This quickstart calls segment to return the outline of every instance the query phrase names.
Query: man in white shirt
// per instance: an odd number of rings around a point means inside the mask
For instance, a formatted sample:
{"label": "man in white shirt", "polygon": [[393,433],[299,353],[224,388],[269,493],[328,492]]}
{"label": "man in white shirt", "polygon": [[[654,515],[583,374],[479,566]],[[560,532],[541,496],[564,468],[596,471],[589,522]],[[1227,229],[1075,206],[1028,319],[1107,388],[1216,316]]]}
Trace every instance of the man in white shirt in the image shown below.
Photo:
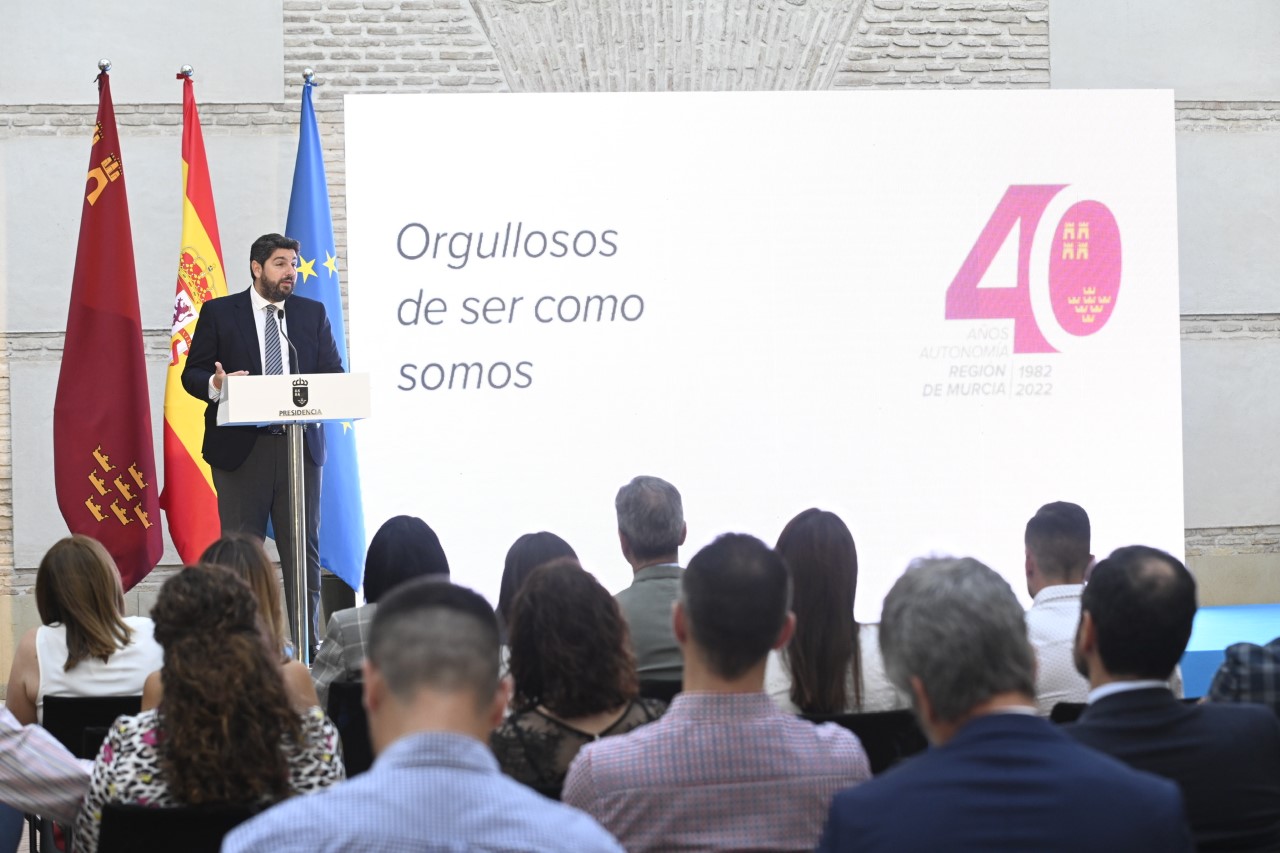
{"label": "man in white shirt", "polygon": [[1047,717],[1059,702],[1085,703],[1089,690],[1088,681],[1078,673],[1073,660],[1073,644],[1080,617],[1080,604],[1085,572],[1094,560],[1090,550],[1091,528],[1088,513],[1075,503],[1055,502],[1042,506],[1026,525],[1024,540],[1027,588],[1034,601],[1026,616],[1027,633],[1037,657],[1036,689],[1038,714]]}

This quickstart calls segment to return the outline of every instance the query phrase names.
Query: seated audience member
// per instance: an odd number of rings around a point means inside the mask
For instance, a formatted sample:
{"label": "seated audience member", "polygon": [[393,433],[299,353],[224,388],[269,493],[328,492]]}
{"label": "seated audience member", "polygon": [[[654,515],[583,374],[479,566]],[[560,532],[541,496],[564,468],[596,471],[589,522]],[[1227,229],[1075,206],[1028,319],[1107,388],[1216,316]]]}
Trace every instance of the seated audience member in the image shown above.
{"label": "seated audience member", "polygon": [[1092,564],[1090,519],[1084,509],[1074,503],[1054,502],[1041,507],[1027,523],[1024,536],[1027,589],[1034,602],[1026,614],[1027,633],[1037,658],[1036,681],[1037,708],[1040,715],[1048,717],[1055,705],[1062,702],[1085,703],[1090,685],[1076,670],[1073,655],[1074,639],[1080,616],[1080,599],[1084,586],[1084,572]]}
{"label": "seated audience member", "polygon": [[1280,716],[1280,638],[1276,638],[1265,646],[1249,643],[1236,643],[1226,649],[1224,661],[1215,674],[1206,698],[1208,702],[1223,703],[1250,703],[1267,705]]}
{"label": "seated audience member", "polygon": [[140,804],[157,807],[214,804],[264,804],[326,787],[344,778],[337,732],[317,707],[301,717],[289,702],[279,664],[279,652],[247,584],[224,568],[203,565],[183,569],[163,585],[153,611],[156,638],[164,648],[163,699],[158,708],[118,719],[111,728],[94,765],[89,791],[76,823],[76,850],[96,851],[102,810],[109,803]]}
{"label": "seated audience member", "polygon": [[992,570],[972,559],[929,559],[914,563],[894,585],[884,602],[880,636],[887,674],[902,690],[911,692],[918,721],[934,746],[870,782],[835,796],[819,851],[985,851],[1087,850],[1162,853],[1191,850],[1177,787],[1077,745],[1049,722],[1034,716],[1034,653],[1027,639],[1023,610],[1009,585]]}
{"label": "seated audience member", "polygon": [[27,631],[20,640],[13,662],[6,697],[6,706],[23,725],[42,720],[45,695],[88,696],[124,696],[141,694],[146,677],[161,666],[162,651],[153,638],[153,622],[149,618],[124,616],[124,598],[119,573],[113,560],[101,543],[84,535],[75,535],[56,542],[43,557],[36,574],[35,595],[42,626]]}
{"label": "seated audience member", "polygon": [[486,744],[491,731],[501,720],[510,692],[498,672],[498,624],[493,610],[478,593],[452,584],[423,578],[404,584],[380,601],[369,633],[364,671],[364,695],[373,746],[378,757],[371,770],[320,795],[293,799],[240,826],[225,839],[223,853],[335,850],[385,851],[436,850],[619,851],[615,842],[593,821],[579,812],[546,799],[502,774]]}
{"label": "seated audience member", "polygon": [[514,602],[526,579],[535,568],[558,558],[567,557],[576,560],[578,556],[567,542],[555,534],[544,531],[521,535],[512,545],[506,554],[497,609],[504,646],[509,635]]}
{"label": "seated audience member", "polygon": [[796,616],[795,634],[784,648],[770,653],[766,669],[766,690],[782,709],[791,713],[836,714],[848,711],[875,712],[907,708],[907,699],[891,685],[884,674],[878,643],[878,625],[859,625],[853,615],[858,570],[855,543],[846,525],[836,514],[809,508],[792,519],[780,534],[776,549],[788,565],[794,586],[792,608]]}
{"label": "seated audience member", "polygon": [[795,619],[789,611],[790,577],[782,557],[754,537],[726,533],[697,553],[683,574],[681,595],[673,614],[674,634],[684,650],[684,688],[661,719],[628,734],[584,745],[565,779],[564,801],[594,815],[631,852],[669,850],[811,850],[817,841],[831,797],[837,790],[870,778],[868,760],[855,735],[833,724],[816,725],[779,710],[762,688],[769,649],[781,647],[791,636]]}
{"label": "seated audience member", "polygon": [[526,580],[512,611],[509,669],[514,680],[513,714],[490,736],[490,744],[504,772],[544,794],[558,798],[569,765],[583,745],[611,735],[623,734],[660,717],[666,705],[662,701],[638,698],[638,680],[625,621],[610,593],[572,558],[562,558],[538,567]]}
{"label": "seated audience member", "polygon": [[360,678],[368,634],[378,601],[392,589],[405,581],[429,575],[447,578],[449,574],[448,560],[435,532],[420,518],[402,515],[391,518],[380,527],[370,543],[366,558],[364,576],[365,605],[338,611],[330,617],[325,636],[310,672],[321,707],[327,709],[329,684],[339,680],[348,681]]}
{"label": "seated audience member", "polygon": [[[267,625],[275,647],[280,650],[280,664],[287,692],[296,711],[303,712],[319,703],[309,669],[285,653],[288,642],[288,629],[281,605],[277,574],[257,537],[237,533],[224,536],[210,545],[200,557],[203,565],[215,565],[229,570],[245,581],[254,594],[260,613]],[[144,688],[142,711],[159,706],[163,693],[161,674],[157,670],[147,678]]]}
{"label": "seated audience member", "polygon": [[687,534],[680,493],[669,483],[656,477],[638,476],[619,490],[615,502],[621,551],[635,573],[631,585],[617,594],[616,598],[628,623],[640,678],[658,681],[680,682],[682,673],[681,648],[672,632],[671,609],[680,592],[681,569],[678,563],[678,551]]}
{"label": "seated audience member", "polygon": [[6,709],[0,708],[0,804],[0,828],[0,850],[16,850],[22,834],[23,813],[42,815],[69,826],[73,823],[88,789],[89,775],[86,766],[76,759],[54,736],[38,725],[23,725]]}
{"label": "seated audience member", "polygon": [[1084,592],[1076,653],[1080,668],[1092,685],[1088,706],[1077,723],[1066,730],[1079,741],[1140,769],[1172,779],[1181,786],[1191,830],[1199,850],[1280,850],[1280,722],[1268,709],[1254,705],[1182,704],[1164,684],[1186,647],[1197,608],[1195,580],[1179,560],[1164,552],[1143,546],[1120,548],[1098,564]]}

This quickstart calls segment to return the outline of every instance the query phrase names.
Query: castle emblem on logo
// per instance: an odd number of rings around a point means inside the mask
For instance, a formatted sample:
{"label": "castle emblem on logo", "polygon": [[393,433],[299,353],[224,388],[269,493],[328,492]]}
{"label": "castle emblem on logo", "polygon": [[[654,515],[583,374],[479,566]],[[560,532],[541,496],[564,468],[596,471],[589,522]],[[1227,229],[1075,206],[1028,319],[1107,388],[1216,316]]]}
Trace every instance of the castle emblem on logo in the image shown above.
{"label": "castle emblem on logo", "polygon": [[300,377],[293,382],[292,395],[293,403],[295,407],[305,407],[309,399],[308,381]]}

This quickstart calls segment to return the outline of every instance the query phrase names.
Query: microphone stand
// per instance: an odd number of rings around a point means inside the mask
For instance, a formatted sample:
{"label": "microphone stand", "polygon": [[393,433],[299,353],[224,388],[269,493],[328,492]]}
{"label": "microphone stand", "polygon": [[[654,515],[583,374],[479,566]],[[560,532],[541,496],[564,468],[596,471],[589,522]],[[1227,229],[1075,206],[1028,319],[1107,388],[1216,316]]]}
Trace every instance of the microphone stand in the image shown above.
{"label": "microphone stand", "polygon": [[[289,614],[294,643],[295,658],[309,667],[312,656],[309,607],[311,597],[307,582],[308,542],[306,532],[305,504],[304,425],[295,421],[285,424],[288,441],[288,461],[293,550],[291,566],[284,569],[293,573],[295,594],[293,612]],[[300,357],[284,329],[285,311],[277,307],[276,314],[280,335],[288,345],[290,353],[290,375],[300,373]]]}

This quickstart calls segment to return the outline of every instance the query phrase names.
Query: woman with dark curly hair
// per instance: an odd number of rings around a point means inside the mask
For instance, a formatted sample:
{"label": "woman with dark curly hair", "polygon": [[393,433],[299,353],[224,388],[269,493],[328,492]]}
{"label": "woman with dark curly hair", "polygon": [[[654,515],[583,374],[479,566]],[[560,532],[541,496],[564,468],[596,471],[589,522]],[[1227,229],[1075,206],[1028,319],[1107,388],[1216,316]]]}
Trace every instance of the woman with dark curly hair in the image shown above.
{"label": "woman with dark curly hair", "polygon": [[76,822],[75,849],[89,853],[96,850],[102,809],[109,802],[163,806],[215,804],[268,804],[292,795],[322,789],[344,778],[337,732],[317,707],[301,717],[290,705],[279,665],[279,655],[249,587],[225,568],[200,565],[182,570],[164,585],[152,613],[156,639],[164,649],[163,698],[159,708],[115,721],[95,761],[89,792]]}
{"label": "woman with dark curly hair", "polygon": [[613,596],[573,558],[560,558],[540,566],[528,576],[514,600],[510,633],[510,671],[515,683],[511,715],[489,738],[504,773],[546,795],[558,799],[570,763],[582,745],[609,735],[623,734],[659,717],[666,708],[661,701],[638,698],[638,678],[627,625]]}
{"label": "woman with dark curly hair", "polygon": [[892,686],[884,672],[878,642],[878,624],[858,625],[853,613],[858,567],[855,543],[847,526],[835,513],[809,508],[791,520],[781,533],[775,548],[787,563],[793,579],[793,611],[796,616],[796,631],[786,648],[770,653],[766,669],[766,689],[782,709],[793,713],[832,714],[848,711],[868,712],[906,708],[907,700]]}
{"label": "woman with dark curly hair", "polygon": [[[287,692],[296,711],[302,712],[320,704],[309,669],[287,653],[288,629],[281,607],[278,576],[259,540],[249,534],[235,533],[225,535],[206,548],[199,561],[203,565],[220,566],[229,570],[245,582],[253,592],[275,648],[280,650],[280,664]],[[141,710],[157,707],[163,696],[161,673],[157,670],[145,680]]]}

